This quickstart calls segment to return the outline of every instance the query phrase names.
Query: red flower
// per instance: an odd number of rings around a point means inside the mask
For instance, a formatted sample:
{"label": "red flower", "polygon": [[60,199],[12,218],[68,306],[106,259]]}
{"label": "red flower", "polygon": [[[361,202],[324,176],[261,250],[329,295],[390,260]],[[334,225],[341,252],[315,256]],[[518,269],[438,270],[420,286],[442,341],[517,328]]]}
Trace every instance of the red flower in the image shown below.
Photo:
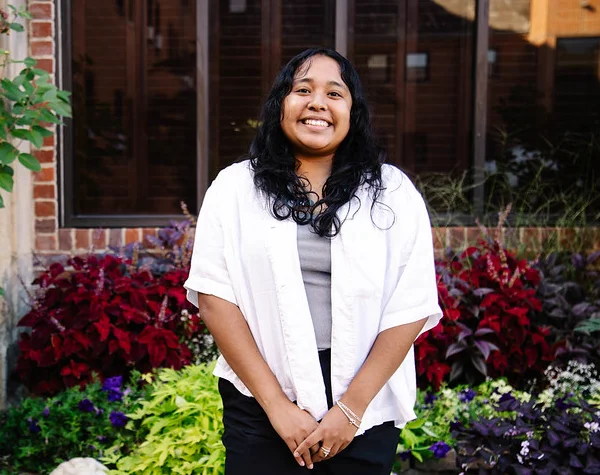
{"label": "red flower", "polygon": [[[183,285],[188,273],[187,269],[174,269],[156,277],[146,269],[136,270],[128,260],[117,256],[78,256],[69,260],[67,270],[61,264],[54,264],[34,281],[40,286],[42,294],[30,312],[20,320],[19,326],[31,328],[31,332],[22,334],[19,344],[21,350],[17,368],[20,379],[36,394],[52,394],[66,387],[87,383],[94,372],[103,379],[135,368],[143,372],[158,366],[180,367],[191,361],[191,352],[182,341],[193,333],[205,330],[197,315],[197,310],[186,301]],[[185,324],[180,317],[183,310],[187,311],[188,317]]]}
{"label": "red flower", "polygon": [[[496,242],[489,243],[482,241],[479,245],[470,247],[459,255],[437,262],[439,303],[444,312],[444,317],[438,326],[420,337],[415,343],[415,352],[417,371],[420,386],[438,388],[442,381],[450,375],[450,368],[465,381],[484,378],[472,361],[485,361],[488,375],[492,377],[505,376],[513,383],[542,371],[555,357],[555,353],[563,346],[560,342],[553,345],[547,328],[535,325],[532,318],[542,307],[535,290],[541,279],[539,271],[529,266],[525,260],[516,259],[513,253],[503,248]],[[464,371],[471,371],[469,376]]]}

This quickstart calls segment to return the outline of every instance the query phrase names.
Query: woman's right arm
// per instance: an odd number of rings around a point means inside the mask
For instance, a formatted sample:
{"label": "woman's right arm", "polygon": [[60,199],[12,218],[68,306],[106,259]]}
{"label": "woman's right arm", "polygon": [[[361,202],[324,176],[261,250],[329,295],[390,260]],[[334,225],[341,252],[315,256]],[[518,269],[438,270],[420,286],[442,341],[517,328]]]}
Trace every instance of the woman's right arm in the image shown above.
{"label": "woman's right arm", "polygon": [[[309,413],[301,409],[289,400],[281,388],[276,378],[260,353],[248,325],[239,308],[231,302],[212,295],[198,293],[198,301],[199,313],[228,364],[249,390],[266,413],[272,425],[288,446],[292,454],[303,440],[318,427],[318,423]],[[303,458],[295,458],[300,465],[312,468],[310,453],[306,452]]]}

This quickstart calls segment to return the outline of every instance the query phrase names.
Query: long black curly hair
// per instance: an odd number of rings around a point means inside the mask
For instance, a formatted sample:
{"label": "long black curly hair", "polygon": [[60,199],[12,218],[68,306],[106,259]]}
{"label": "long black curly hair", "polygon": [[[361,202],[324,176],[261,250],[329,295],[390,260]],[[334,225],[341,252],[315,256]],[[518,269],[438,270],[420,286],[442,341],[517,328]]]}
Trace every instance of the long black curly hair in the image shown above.
{"label": "long black curly hair", "polygon": [[[372,131],[370,114],[359,77],[352,63],[335,51],[327,48],[312,48],[304,51],[290,60],[279,73],[263,106],[260,117],[261,122],[245,159],[250,159],[254,174],[254,185],[268,197],[272,213],[279,221],[291,217],[299,224],[309,224],[318,235],[325,237],[333,237],[338,234],[343,221],[337,215],[338,210],[352,199],[360,186],[366,184],[375,204],[382,190],[381,167],[384,155],[382,149],[377,145]],[[303,186],[307,182],[296,174],[300,164],[293,155],[291,146],[280,125],[283,101],[291,91],[295,76],[299,69],[310,66],[310,57],[321,55],[334,59],[339,65],[342,79],[350,91],[352,100],[349,132],[336,151],[333,160],[331,173],[324,186],[321,199],[314,203]]]}

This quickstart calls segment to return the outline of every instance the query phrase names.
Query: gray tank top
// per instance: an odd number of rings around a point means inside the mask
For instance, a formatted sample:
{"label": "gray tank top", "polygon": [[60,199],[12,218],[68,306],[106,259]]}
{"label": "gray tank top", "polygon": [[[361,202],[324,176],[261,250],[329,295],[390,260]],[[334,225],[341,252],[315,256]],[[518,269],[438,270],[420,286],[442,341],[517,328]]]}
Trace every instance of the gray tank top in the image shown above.
{"label": "gray tank top", "polygon": [[314,328],[318,350],[331,349],[331,333],[332,321],[331,298],[331,243],[329,239],[321,237],[312,232],[309,225],[298,225],[297,240],[301,271]]}

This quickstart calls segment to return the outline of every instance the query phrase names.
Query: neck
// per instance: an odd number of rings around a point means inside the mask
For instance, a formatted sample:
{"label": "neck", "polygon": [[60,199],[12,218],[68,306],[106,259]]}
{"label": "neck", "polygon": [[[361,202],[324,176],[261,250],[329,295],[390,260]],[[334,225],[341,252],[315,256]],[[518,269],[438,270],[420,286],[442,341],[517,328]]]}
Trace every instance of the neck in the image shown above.
{"label": "neck", "polygon": [[311,157],[309,158],[297,157],[300,165],[297,171],[297,175],[305,178],[309,181],[310,185],[309,189],[315,193],[319,200],[322,196],[322,189],[331,172],[332,166],[333,156],[326,157]]}
{"label": "neck", "polygon": [[318,177],[325,177],[325,181],[331,173],[333,157],[332,155],[327,157],[309,157],[311,158],[297,157],[297,158],[300,163],[297,173],[300,176],[305,176],[310,179],[311,176]]}

